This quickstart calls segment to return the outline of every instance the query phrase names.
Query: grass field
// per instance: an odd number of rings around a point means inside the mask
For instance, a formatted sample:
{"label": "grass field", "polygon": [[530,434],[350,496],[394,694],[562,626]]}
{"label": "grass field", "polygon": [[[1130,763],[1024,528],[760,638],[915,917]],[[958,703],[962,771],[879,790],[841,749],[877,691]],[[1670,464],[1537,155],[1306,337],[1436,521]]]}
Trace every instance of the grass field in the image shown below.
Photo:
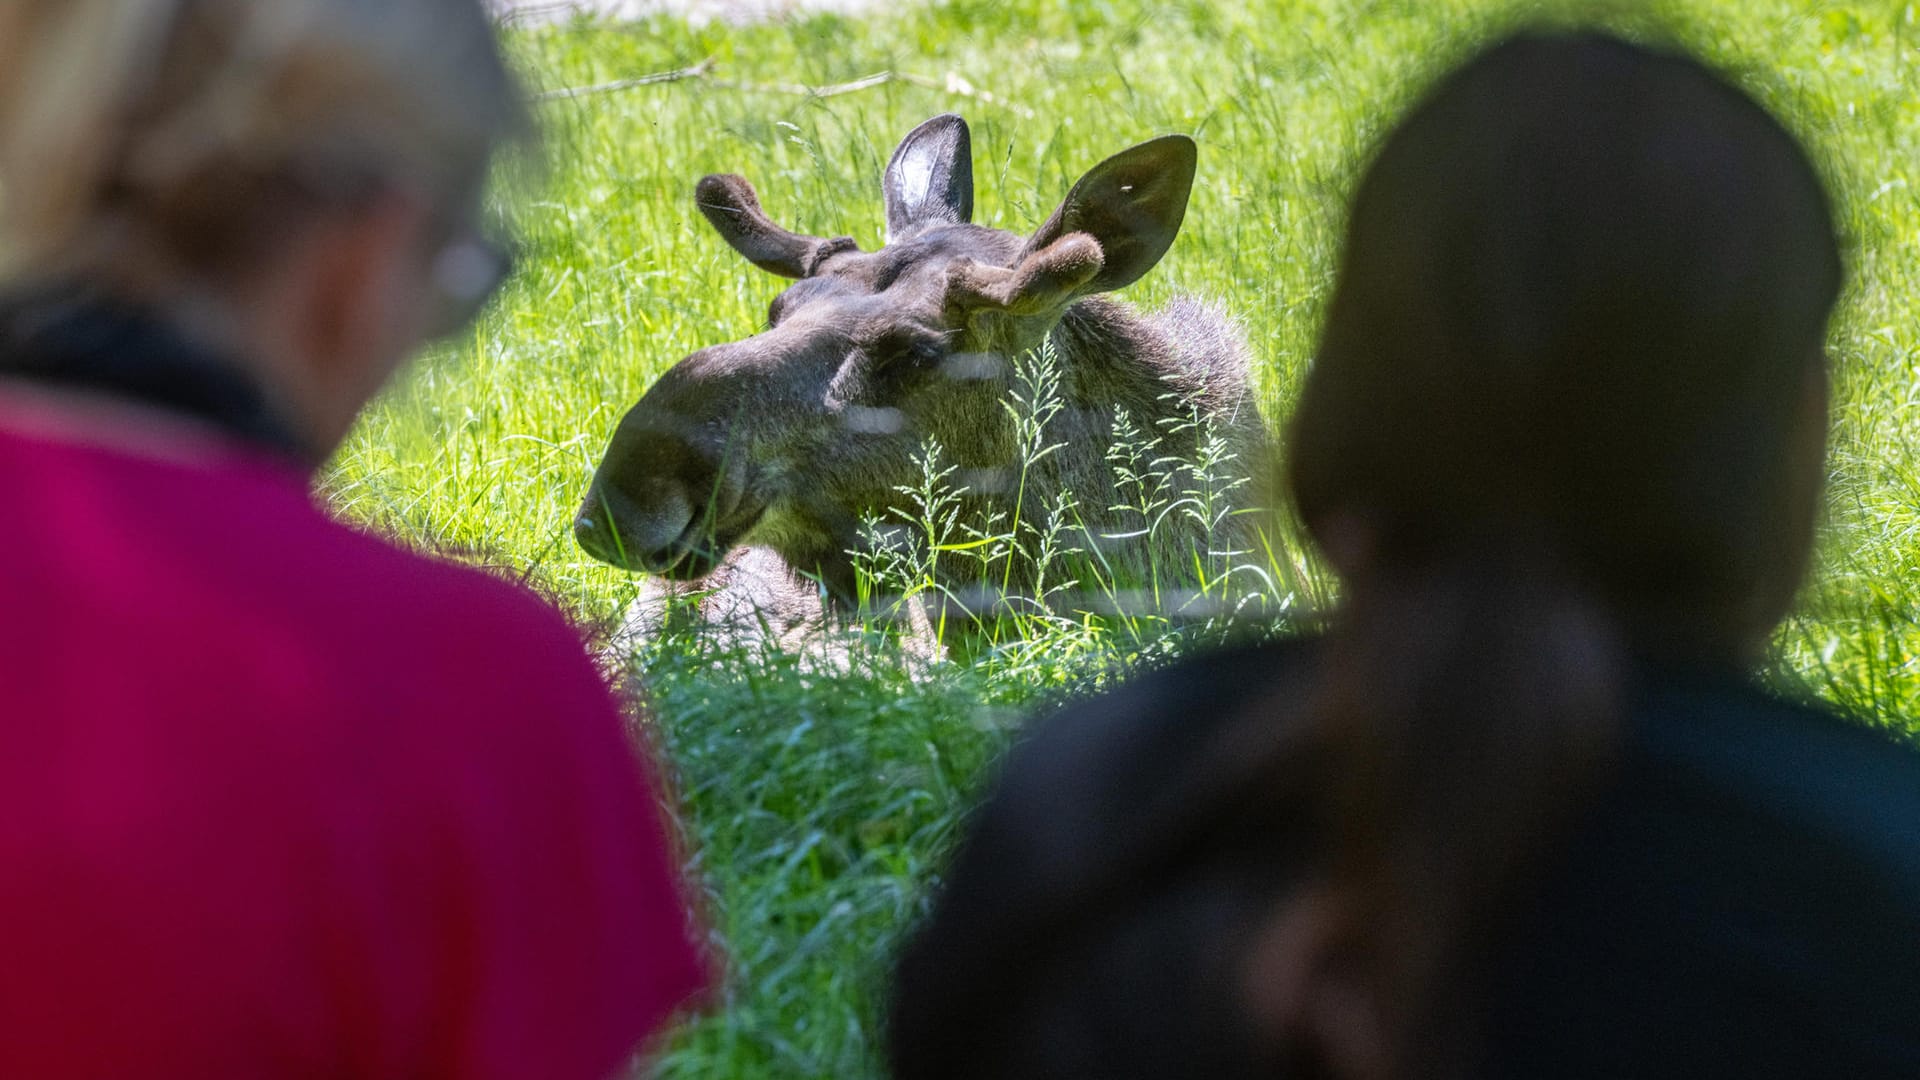
{"label": "grass field", "polygon": [[[326,491],[343,512],[430,547],[462,551],[525,575],[590,626],[608,628],[636,587],[575,549],[568,522],[618,416],[663,369],[695,348],[754,332],[778,286],[728,250],[693,212],[691,186],[704,172],[741,171],[785,225],[879,244],[879,172],[900,135],[928,115],[958,109],[974,123],[980,223],[1022,230],[1038,225],[1081,171],[1128,144],[1172,130],[1197,137],[1202,168],[1185,234],[1161,268],[1127,293],[1144,306],[1184,291],[1220,299],[1242,318],[1257,351],[1268,418],[1281,423],[1310,352],[1337,252],[1343,197],[1370,142],[1432,67],[1534,10],[1450,0],[1287,0],[1249,5],[1116,0],[960,0],[859,22],[825,16],[796,24],[692,29],[674,22],[516,30],[512,49],[537,90],[582,87],[715,60],[715,76],[740,82],[833,84],[891,69],[940,81],[957,72],[994,101],[903,82],[826,99],[694,80],[543,101],[549,167],[537,195],[512,201],[528,263],[471,338],[435,353],[377,407],[327,475]],[[874,1076],[876,996],[892,941],[911,920],[964,811],[1025,710],[1099,672],[1186,647],[1085,625],[1056,627],[1010,649],[916,674],[883,656],[831,678],[778,655],[748,662],[671,641],[638,657],[658,710],[654,733],[676,768],[694,863],[710,891],[711,919],[732,973],[722,1009],[677,1037],[657,1068],[661,1076]],[[1632,32],[1674,34],[1732,70],[1808,139],[1829,171],[1852,255],[1853,285],[1830,342],[1838,377],[1830,520],[1818,580],[1779,639],[1777,676],[1910,732],[1920,699],[1920,333],[1912,314],[1920,292],[1920,86],[1916,5],[1727,0],[1719,3],[1621,4],[1586,16]]]}

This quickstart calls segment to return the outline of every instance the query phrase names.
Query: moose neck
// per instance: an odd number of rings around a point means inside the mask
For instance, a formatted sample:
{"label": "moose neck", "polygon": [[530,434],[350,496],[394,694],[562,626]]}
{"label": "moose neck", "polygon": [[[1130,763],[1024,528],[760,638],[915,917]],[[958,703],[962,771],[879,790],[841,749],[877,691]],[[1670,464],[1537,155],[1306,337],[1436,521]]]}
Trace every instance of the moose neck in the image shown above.
{"label": "moose neck", "polygon": [[1062,369],[1063,388],[1073,405],[1111,412],[1122,408],[1141,420],[1160,415],[1174,408],[1180,396],[1206,392],[1206,387],[1196,384],[1177,343],[1169,338],[1160,326],[1123,303],[1102,297],[1082,300],[1067,311],[1051,335]]}
{"label": "moose neck", "polygon": [[[1072,526],[1063,539],[1111,569],[1137,573],[1155,563],[1192,566],[1194,547],[1206,550],[1213,533],[1191,514],[1139,510],[1141,504],[1178,497],[1214,482],[1196,469],[1203,439],[1219,433],[1234,448],[1224,465],[1236,473],[1265,466],[1263,423],[1250,403],[1245,346],[1229,319],[1193,301],[1177,301],[1162,311],[1144,315],[1117,301],[1096,297],[1073,304],[1048,334],[1051,390],[1041,390],[1033,381],[1038,362],[1013,351],[1003,397],[984,404],[977,423],[948,459],[961,468],[1014,465],[1018,480],[975,495],[970,505],[983,522],[1001,513],[1019,519],[1019,536],[1045,534],[1065,507]],[[1014,589],[1035,585],[1017,565],[1005,580]],[[1244,486],[1227,479],[1227,498],[1242,498]],[[1020,433],[1022,412],[1042,429]],[[1054,404],[1035,408],[1050,393]],[[1225,527],[1229,533],[1242,521],[1236,518]],[[1161,475],[1129,482],[1152,471]]]}

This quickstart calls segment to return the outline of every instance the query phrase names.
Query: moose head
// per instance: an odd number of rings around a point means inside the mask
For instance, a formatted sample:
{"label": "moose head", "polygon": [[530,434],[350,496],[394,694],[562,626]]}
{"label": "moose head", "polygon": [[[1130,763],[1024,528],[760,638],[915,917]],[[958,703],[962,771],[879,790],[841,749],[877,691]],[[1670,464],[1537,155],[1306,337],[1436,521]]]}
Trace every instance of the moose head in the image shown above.
{"label": "moose head", "polygon": [[1099,165],[1078,182],[1046,223],[1028,237],[974,225],[970,133],[963,119],[949,114],[927,121],[906,137],[883,174],[886,245],[864,252],[851,239],[802,236],[773,223],[746,179],[709,175],[696,186],[697,205],[723,239],[755,266],[795,282],[773,299],[763,332],[695,352],[667,371],[621,421],[578,515],[575,535],[588,554],[616,565],[688,582],[706,576],[738,544],[765,545],[847,597],[862,519],[882,515],[919,472],[918,454],[928,439],[938,440],[946,461],[964,469],[1005,469],[1016,452],[1003,401],[1009,388],[1005,359],[1038,345],[1081,300],[1132,284],[1161,261],[1182,225],[1195,173],[1196,146],[1181,135],[1136,145]]}

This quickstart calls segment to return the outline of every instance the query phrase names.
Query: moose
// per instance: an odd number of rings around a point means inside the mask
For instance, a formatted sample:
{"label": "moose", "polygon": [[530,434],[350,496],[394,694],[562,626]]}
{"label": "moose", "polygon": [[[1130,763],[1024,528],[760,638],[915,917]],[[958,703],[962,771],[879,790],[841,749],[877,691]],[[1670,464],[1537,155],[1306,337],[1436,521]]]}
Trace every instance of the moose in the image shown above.
{"label": "moose", "polygon": [[[1165,437],[1157,453],[1172,461],[1197,452],[1197,427],[1174,422],[1183,410],[1197,411],[1247,477],[1265,473],[1269,435],[1255,402],[1247,345],[1234,321],[1204,302],[1181,298],[1148,316],[1105,296],[1140,279],[1164,257],[1183,223],[1196,172],[1197,146],[1184,135],[1160,137],[1111,157],[1080,180],[1045,224],[1029,237],[975,225],[970,130],[961,117],[943,114],[906,136],[883,173],[886,239],[879,251],[862,251],[852,239],[800,236],[773,223],[745,178],[708,175],[695,188],[698,208],[726,242],[755,266],[795,282],[773,300],[763,332],[693,353],[666,372],[622,419],[579,511],[574,530],[583,550],[603,561],[732,597],[715,601],[736,617],[755,607],[786,626],[807,618],[785,583],[843,609],[857,596],[855,552],[868,522],[900,520],[900,492],[920,475],[925,447],[936,444],[959,478],[978,478],[965,492],[971,513],[1015,512],[1016,496],[1005,479],[1018,452],[1012,362],[1050,339],[1061,403],[1047,428],[1051,451],[1022,474],[1018,514],[1041,513],[1071,495],[1078,543],[1108,567],[1193,566],[1193,550],[1248,549],[1256,524],[1243,512],[1206,522],[1189,517],[1149,530],[1115,516],[1114,473],[1105,455],[1121,416]],[[1011,565],[1003,579],[1014,592],[1033,583]],[[1241,484],[1231,496],[1246,502],[1252,485]]]}

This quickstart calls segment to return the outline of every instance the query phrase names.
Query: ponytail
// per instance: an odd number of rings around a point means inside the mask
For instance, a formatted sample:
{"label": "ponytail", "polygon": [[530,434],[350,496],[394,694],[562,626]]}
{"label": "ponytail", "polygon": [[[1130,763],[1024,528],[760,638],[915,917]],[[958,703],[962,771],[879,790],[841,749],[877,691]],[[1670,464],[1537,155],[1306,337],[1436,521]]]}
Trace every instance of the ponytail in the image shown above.
{"label": "ponytail", "polygon": [[[1327,645],[1317,686],[1306,708],[1304,740],[1329,773],[1317,787],[1319,854],[1267,922],[1250,963],[1248,997],[1263,1029],[1283,1057],[1347,1079],[1443,1075],[1457,1070],[1471,1013],[1454,1011],[1470,999],[1471,958],[1479,954],[1503,902],[1606,774],[1621,715],[1624,643],[1609,614],[1542,551],[1524,550],[1508,545],[1457,551],[1381,572],[1353,595]],[[1284,760],[1275,775],[1298,773]]]}

